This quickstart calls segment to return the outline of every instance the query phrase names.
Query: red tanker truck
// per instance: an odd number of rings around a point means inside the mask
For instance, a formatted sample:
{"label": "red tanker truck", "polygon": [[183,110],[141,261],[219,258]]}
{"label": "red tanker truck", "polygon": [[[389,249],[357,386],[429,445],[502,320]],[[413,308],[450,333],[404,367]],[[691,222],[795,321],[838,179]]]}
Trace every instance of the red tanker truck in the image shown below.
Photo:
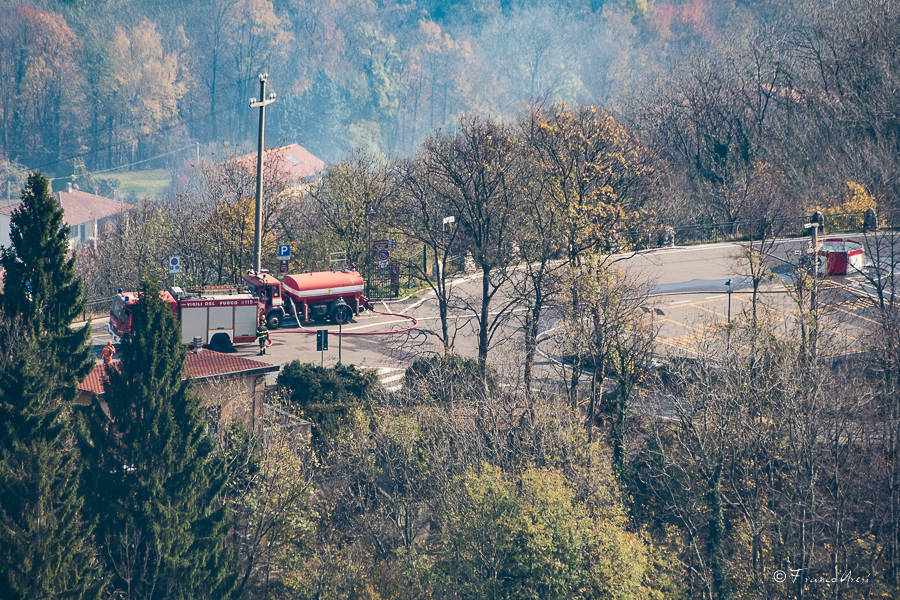
{"label": "red tanker truck", "polygon": [[344,269],[308,273],[284,275],[283,283],[267,272],[262,271],[258,274],[251,271],[243,277],[244,282],[265,307],[264,312],[269,328],[274,329],[280,325],[285,315],[295,316],[298,321],[323,320],[330,320],[337,324],[347,323],[364,308],[372,309],[368,299],[364,294],[364,282],[362,276],[354,269]]}

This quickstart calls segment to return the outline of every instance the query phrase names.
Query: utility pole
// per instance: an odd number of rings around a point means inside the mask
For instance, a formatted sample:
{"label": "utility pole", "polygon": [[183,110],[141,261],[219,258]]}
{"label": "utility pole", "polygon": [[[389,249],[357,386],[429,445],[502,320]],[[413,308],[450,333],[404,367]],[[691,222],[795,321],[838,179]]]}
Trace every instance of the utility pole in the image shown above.
{"label": "utility pole", "polygon": [[727,346],[730,350],[731,323],[731,309],[732,283],[732,279],[728,279],[725,283],[725,286],[727,286],[728,294],[727,332]]}
{"label": "utility pole", "polygon": [[810,299],[810,310],[812,318],[810,337],[810,356],[815,358],[817,353],[818,313],[817,298],[818,274],[818,229],[822,220],[818,220],[814,222],[805,224],[804,227],[809,231],[811,239],[811,251],[813,278],[811,286]]}
{"label": "utility pole", "polygon": [[262,189],[263,173],[265,106],[275,102],[276,96],[273,92],[266,98],[265,90],[268,73],[261,73],[259,77],[260,86],[259,99],[254,98],[250,99],[250,108],[259,108],[257,176],[256,190],[255,209],[254,254],[254,271],[259,274],[261,268],[261,248],[263,187]]}

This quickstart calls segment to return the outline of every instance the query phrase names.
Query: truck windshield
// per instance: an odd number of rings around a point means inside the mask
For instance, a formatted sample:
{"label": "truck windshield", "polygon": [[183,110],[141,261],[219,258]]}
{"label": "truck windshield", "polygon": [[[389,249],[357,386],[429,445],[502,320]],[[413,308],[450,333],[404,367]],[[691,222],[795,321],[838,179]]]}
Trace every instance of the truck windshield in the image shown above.
{"label": "truck windshield", "polygon": [[116,296],[113,300],[111,310],[111,314],[116,320],[121,321],[122,311],[125,304],[123,300]]}

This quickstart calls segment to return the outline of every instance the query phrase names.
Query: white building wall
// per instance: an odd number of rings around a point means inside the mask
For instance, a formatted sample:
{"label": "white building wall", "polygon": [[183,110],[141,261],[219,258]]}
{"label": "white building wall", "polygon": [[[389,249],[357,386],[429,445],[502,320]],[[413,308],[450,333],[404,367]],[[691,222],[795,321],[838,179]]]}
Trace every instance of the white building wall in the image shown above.
{"label": "white building wall", "polygon": [[9,247],[11,242],[10,239],[10,225],[11,217],[6,215],[0,214],[0,246]]}

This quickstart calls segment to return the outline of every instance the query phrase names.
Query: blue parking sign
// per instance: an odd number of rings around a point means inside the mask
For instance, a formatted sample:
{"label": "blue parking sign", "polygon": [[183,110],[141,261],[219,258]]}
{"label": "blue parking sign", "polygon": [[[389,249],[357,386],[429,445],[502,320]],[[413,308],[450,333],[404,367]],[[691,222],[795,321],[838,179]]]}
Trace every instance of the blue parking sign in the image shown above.
{"label": "blue parking sign", "polygon": [[278,246],[278,259],[290,259],[290,245],[283,244]]}

